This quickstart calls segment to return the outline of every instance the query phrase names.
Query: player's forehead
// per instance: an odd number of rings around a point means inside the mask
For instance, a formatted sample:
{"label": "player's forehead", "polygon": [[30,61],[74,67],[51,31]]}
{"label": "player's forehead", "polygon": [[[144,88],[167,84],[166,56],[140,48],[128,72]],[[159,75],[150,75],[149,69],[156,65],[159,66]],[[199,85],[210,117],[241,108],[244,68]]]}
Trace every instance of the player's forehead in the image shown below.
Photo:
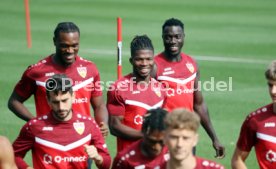
{"label": "player's forehead", "polygon": [[73,41],[79,41],[79,34],[76,30],[76,32],[59,32],[58,38],[56,39],[60,42]]}
{"label": "player's forehead", "polygon": [[150,49],[139,49],[141,50],[137,50],[135,51],[133,56],[131,56],[135,59],[146,58],[153,58],[154,54],[152,50]]}
{"label": "player's forehead", "polygon": [[164,27],[163,34],[164,35],[172,35],[179,34],[183,34],[183,31],[181,27],[179,26],[174,25],[172,26],[168,26]]}
{"label": "player's forehead", "polygon": [[184,136],[188,136],[196,134],[196,132],[192,130],[184,128],[168,128],[166,132],[171,136],[180,137]]}

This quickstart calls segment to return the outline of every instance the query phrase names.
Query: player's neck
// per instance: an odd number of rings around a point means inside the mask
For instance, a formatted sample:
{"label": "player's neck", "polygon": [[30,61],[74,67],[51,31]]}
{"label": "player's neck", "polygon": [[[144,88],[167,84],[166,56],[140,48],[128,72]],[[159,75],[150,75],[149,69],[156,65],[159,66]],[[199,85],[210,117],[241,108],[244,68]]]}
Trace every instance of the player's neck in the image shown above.
{"label": "player's neck", "polygon": [[273,103],[273,113],[275,113],[276,115],[276,103]]}
{"label": "player's neck", "polygon": [[150,82],[151,76],[150,75],[146,77],[142,77],[138,75],[137,76],[134,72],[133,74],[133,78],[134,77],[133,81],[137,84],[141,83],[146,84],[148,84]]}
{"label": "player's neck", "polygon": [[163,52],[167,60],[171,62],[177,62],[181,61],[182,57],[181,58],[181,53],[180,53],[176,55],[172,55],[165,51]]}
{"label": "player's neck", "polygon": [[172,157],[167,164],[166,169],[194,169],[196,166],[196,158],[193,156],[191,155],[185,159],[181,161],[176,160],[175,161]]}

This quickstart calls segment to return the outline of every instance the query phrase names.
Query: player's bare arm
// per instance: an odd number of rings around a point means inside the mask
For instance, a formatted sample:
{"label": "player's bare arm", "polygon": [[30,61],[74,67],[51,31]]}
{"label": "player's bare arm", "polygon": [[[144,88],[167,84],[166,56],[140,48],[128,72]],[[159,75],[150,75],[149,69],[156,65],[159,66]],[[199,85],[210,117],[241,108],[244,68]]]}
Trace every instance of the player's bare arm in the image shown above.
{"label": "player's bare arm", "polygon": [[17,169],[15,162],[13,149],[10,142],[9,141],[6,137],[0,136],[0,168],[5,169]]}
{"label": "player's bare arm", "polygon": [[142,138],[143,136],[141,132],[141,131],[136,130],[123,124],[122,123],[123,116],[118,116],[110,115],[109,124],[110,130],[112,134],[112,135],[123,138],[124,139],[132,139],[136,140]]}
{"label": "player's bare arm", "polygon": [[245,166],[245,161],[247,158],[249,154],[249,152],[240,150],[240,149],[236,147],[236,148],[232,157],[231,163],[232,169],[247,169],[246,164]]}
{"label": "player's bare arm", "polygon": [[96,97],[92,97],[91,100],[91,104],[94,111],[94,116],[96,121],[100,128],[102,135],[106,137],[107,136],[109,132],[108,127],[108,113],[106,107],[105,103],[104,105],[103,97],[102,96],[98,96]]}
{"label": "player's bare arm", "polygon": [[204,100],[202,93],[199,89],[198,87],[199,77],[199,70],[197,73],[197,77],[195,81],[195,88],[196,90],[194,92],[194,109],[196,113],[200,116],[201,120],[201,124],[211,139],[213,143],[213,146],[216,151],[216,158],[224,158],[225,154],[225,149],[223,145],[222,145],[217,137],[214,129],[211,122],[207,106]]}
{"label": "player's bare arm", "polygon": [[13,92],[10,97],[8,101],[8,108],[17,116],[22,119],[26,121],[28,121],[33,118],[34,118],[33,114],[29,111],[25,105],[23,103],[28,99],[25,99],[20,96],[14,91]]}

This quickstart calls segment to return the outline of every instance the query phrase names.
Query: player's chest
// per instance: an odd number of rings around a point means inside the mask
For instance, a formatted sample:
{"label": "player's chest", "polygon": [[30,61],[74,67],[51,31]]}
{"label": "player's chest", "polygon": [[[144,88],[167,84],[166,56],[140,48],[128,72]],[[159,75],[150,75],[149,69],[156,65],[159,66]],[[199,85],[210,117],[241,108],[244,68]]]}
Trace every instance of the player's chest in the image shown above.
{"label": "player's chest", "polygon": [[[58,144],[63,145],[67,145],[72,143],[77,142],[80,140],[90,140],[91,136],[89,131],[90,125],[87,124],[83,122],[76,122],[71,124],[65,125],[52,125],[50,124],[38,127],[35,131],[35,137],[40,139],[39,140],[46,142]],[[66,138],[66,139],[63,138],[67,137]]]}
{"label": "player's chest", "polygon": [[161,66],[158,67],[158,76],[166,76],[176,78],[186,78],[190,76],[195,73],[196,73],[196,67],[193,63],[189,62],[179,62],[181,63],[168,64]]}

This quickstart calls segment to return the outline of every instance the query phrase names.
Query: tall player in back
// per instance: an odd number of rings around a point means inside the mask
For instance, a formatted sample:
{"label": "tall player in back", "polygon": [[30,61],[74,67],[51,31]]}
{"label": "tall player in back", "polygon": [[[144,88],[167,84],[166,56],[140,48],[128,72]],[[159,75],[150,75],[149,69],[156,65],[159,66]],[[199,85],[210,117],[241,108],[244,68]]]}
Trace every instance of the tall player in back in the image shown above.
{"label": "tall player in back", "polygon": [[163,52],[154,57],[155,64],[155,68],[153,69],[152,76],[158,80],[165,84],[168,97],[164,106],[169,112],[177,108],[184,108],[189,110],[194,111],[200,116],[202,125],[208,134],[212,141],[215,149],[217,158],[223,158],[225,154],[224,148],[221,144],[219,140],[216,135],[209,117],[209,113],[201,92],[198,88],[199,76],[199,70],[196,63],[194,59],[187,55],[181,52],[184,42],[185,33],[184,32],[184,26],[182,22],[177,19],[172,18],[165,21],[162,28],[162,35],[164,47],[165,48]]}
{"label": "tall player in back", "polygon": [[253,147],[255,148],[255,152],[259,165],[259,169],[272,169],[276,168],[276,122],[276,60],[273,60],[265,72],[265,77],[267,82],[269,94],[272,100],[272,103],[259,108],[248,115],[244,121],[241,128],[240,133],[232,159],[232,169],[247,169],[245,162],[250,152]]}
{"label": "tall player in back", "polygon": [[163,104],[165,92],[164,91],[161,84],[156,80],[149,75],[151,71],[153,66],[154,49],[151,40],[145,35],[137,36],[132,40],[131,45],[131,56],[129,60],[132,66],[132,73],[129,74],[116,81],[110,88],[108,92],[107,99],[107,107],[109,114],[109,125],[111,133],[112,134],[117,137],[117,152],[119,152],[128,146],[135,141],[143,137],[141,130],[143,121],[143,115],[149,110],[153,108],[157,108],[162,106]]}
{"label": "tall player in back", "polygon": [[57,26],[54,32],[54,36],[53,41],[56,48],[56,52],[39,61],[39,62],[33,65],[29,66],[22,76],[21,80],[16,85],[13,92],[10,97],[8,104],[9,109],[15,114],[22,119],[28,121],[35,116],[27,109],[24,103],[31,95],[34,95],[37,116],[43,115],[49,112],[50,108],[47,103],[45,85],[46,80],[55,74],[65,74],[72,80],[75,97],[73,104],[74,109],[87,115],[90,115],[90,103],[94,111],[95,119],[101,128],[103,135],[108,135],[107,120],[107,111],[103,100],[101,88],[97,85],[100,80],[100,75],[95,64],[78,56],[80,41],[80,31],[77,25],[71,22],[60,22]]}

